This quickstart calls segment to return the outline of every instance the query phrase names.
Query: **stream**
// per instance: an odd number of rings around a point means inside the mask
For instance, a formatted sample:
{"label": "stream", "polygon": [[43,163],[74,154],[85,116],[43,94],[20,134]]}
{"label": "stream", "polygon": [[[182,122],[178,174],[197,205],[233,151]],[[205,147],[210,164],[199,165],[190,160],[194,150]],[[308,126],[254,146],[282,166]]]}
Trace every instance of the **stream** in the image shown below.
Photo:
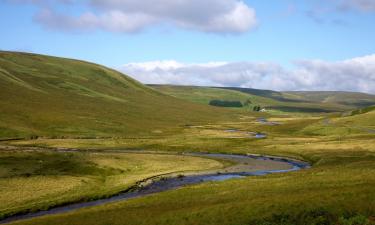
{"label": "stream", "polygon": [[76,210],[83,208],[101,205],[103,204],[131,199],[178,188],[183,186],[196,184],[206,182],[218,182],[230,179],[237,179],[249,176],[260,176],[269,174],[296,171],[301,169],[310,168],[309,164],[305,162],[268,156],[243,155],[227,154],[190,153],[186,153],[183,155],[198,157],[204,157],[214,159],[230,161],[231,162],[231,166],[218,170],[204,171],[193,173],[181,174],[177,176],[158,176],[141,181],[131,188],[123,192],[108,198],[86,202],[68,204],[63,206],[60,206],[43,211],[34,212],[23,214],[19,214],[8,217],[0,221],[0,224],[3,224],[21,220],[49,215],[59,214]]}

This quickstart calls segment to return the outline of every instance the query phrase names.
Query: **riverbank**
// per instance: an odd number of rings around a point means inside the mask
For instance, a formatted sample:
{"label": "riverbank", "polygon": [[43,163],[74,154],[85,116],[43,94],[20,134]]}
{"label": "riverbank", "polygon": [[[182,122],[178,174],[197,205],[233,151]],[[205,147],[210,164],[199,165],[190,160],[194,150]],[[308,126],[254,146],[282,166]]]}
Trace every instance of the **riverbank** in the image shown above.
{"label": "riverbank", "polygon": [[[231,161],[232,165],[222,169],[206,171],[181,173],[177,175],[175,173],[165,174],[150,177],[138,182],[133,186],[119,193],[109,197],[92,201],[86,201],[78,203],[66,204],[64,206],[54,207],[48,210],[23,214],[19,214],[11,216],[0,221],[1,224],[48,215],[64,213],[87,207],[96,206],[108,203],[120,201],[174,189],[185,186],[211,181],[221,181],[236,178],[242,178],[248,176],[258,176],[273,173],[289,172],[309,167],[308,163],[299,162],[280,158],[272,158],[261,156],[256,156],[216,154],[192,153],[187,153],[186,156],[201,157],[220,160]],[[131,154],[135,153],[127,153]]]}

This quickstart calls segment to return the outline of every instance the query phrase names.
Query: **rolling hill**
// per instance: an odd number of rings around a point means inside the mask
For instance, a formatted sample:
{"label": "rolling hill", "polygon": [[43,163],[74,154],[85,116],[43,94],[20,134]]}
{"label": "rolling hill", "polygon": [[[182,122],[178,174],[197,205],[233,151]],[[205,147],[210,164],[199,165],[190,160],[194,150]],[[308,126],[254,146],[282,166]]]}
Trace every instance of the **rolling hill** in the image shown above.
{"label": "rolling hill", "polygon": [[345,105],[352,107],[366,107],[371,106],[375,104],[375,96],[370,94],[354,92],[328,91],[314,91],[306,92],[297,91],[293,92],[283,92],[290,95],[288,96],[292,96],[295,98],[306,101],[320,102],[327,103],[331,103]]}
{"label": "rolling hill", "polygon": [[211,100],[216,99],[236,101],[240,101],[244,102],[250,99],[251,103],[250,108],[254,105],[259,105],[268,109],[285,112],[314,113],[337,112],[341,112],[353,110],[359,107],[363,107],[375,105],[375,95],[351,92],[280,92],[268,90],[262,90],[247,88],[223,87],[204,87],[184,86],[162,85],[149,85],[157,90],[175,97],[206,105]]}
{"label": "rolling hill", "polygon": [[365,108],[352,111],[350,115],[348,116],[344,116],[340,118],[335,119],[335,122],[340,125],[355,128],[359,128],[366,131],[371,133],[375,133],[375,106],[370,106],[372,107],[367,107]]}
{"label": "rolling hill", "polygon": [[158,92],[114,70],[95,64],[76,60],[25,53],[5,52],[0,52],[0,138],[28,137],[33,136],[58,137],[70,136],[79,137],[105,137],[143,135],[158,133],[187,124],[202,121],[220,120],[225,117],[225,110],[183,101]]}

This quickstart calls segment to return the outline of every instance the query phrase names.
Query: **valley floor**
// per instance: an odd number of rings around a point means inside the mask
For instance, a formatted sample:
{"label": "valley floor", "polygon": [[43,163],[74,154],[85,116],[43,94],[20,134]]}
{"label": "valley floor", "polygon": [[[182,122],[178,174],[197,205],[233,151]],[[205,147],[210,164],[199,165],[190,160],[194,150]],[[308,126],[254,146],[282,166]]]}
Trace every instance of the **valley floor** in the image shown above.
{"label": "valley floor", "polygon": [[[183,171],[205,170],[221,168],[229,163],[205,158],[165,154],[146,154],[145,151],[177,153],[186,152],[201,152],[269,155],[287,157],[308,161],[313,165],[311,169],[288,173],[204,183],[130,200],[79,210],[65,214],[49,216],[16,222],[13,224],[178,224],[344,224],[375,224],[375,134],[367,131],[375,128],[370,115],[344,118],[338,117],[328,119],[321,116],[276,116],[267,119],[276,123],[260,123],[257,117],[247,116],[227,122],[186,126],[173,135],[158,134],[154,136],[98,139],[40,139],[2,142],[0,165],[1,186],[0,193],[0,213],[4,216],[19,212],[46,208],[79,199],[92,199],[118,192],[147,177],[165,173],[179,173]],[[268,134],[265,138],[253,138],[256,133]],[[142,151],[140,153],[124,154],[124,150]]]}

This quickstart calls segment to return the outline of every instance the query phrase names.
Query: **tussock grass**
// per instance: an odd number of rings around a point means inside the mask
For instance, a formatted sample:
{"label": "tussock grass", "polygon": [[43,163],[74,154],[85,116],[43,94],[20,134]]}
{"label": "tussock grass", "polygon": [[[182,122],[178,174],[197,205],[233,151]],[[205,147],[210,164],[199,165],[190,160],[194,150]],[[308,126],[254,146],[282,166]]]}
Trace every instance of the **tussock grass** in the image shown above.
{"label": "tussock grass", "polygon": [[[311,169],[296,172],[220,182],[211,182],[157,194],[152,196],[81,210],[64,215],[51,216],[15,223],[16,224],[87,224],[249,224],[370,224],[375,211],[375,192],[373,188],[375,184],[375,135],[364,132],[343,135],[336,133],[334,126],[326,126],[330,130],[326,135],[305,133],[308,127],[321,126],[323,118],[296,117],[282,120],[282,125],[270,126],[259,124],[250,117],[244,120],[225,123],[207,124],[186,128],[179,133],[160,139],[149,138],[106,140],[37,140],[12,142],[12,144],[25,145],[35,144],[55,147],[64,146],[86,148],[94,147],[127,148],[136,148],[148,150],[225,152],[242,154],[249,153],[290,157],[306,160],[314,165]],[[229,138],[221,133],[229,127],[244,130],[257,130],[268,134],[267,139]],[[276,122],[281,117],[274,117]],[[336,127],[343,126],[337,122]]]}
{"label": "tussock grass", "polygon": [[223,166],[220,162],[213,160],[195,157],[181,156],[175,155],[123,153],[78,153],[36,152],[14,151],[0,153],[0,203],[0,217],[24,211],[30,211],[42,209],[69,202],[99,198],[103,196],[111,195],[124,190],[135,184],[136,182],[146,178],[161,174],[176,173],[186,171],[217,169]]}

